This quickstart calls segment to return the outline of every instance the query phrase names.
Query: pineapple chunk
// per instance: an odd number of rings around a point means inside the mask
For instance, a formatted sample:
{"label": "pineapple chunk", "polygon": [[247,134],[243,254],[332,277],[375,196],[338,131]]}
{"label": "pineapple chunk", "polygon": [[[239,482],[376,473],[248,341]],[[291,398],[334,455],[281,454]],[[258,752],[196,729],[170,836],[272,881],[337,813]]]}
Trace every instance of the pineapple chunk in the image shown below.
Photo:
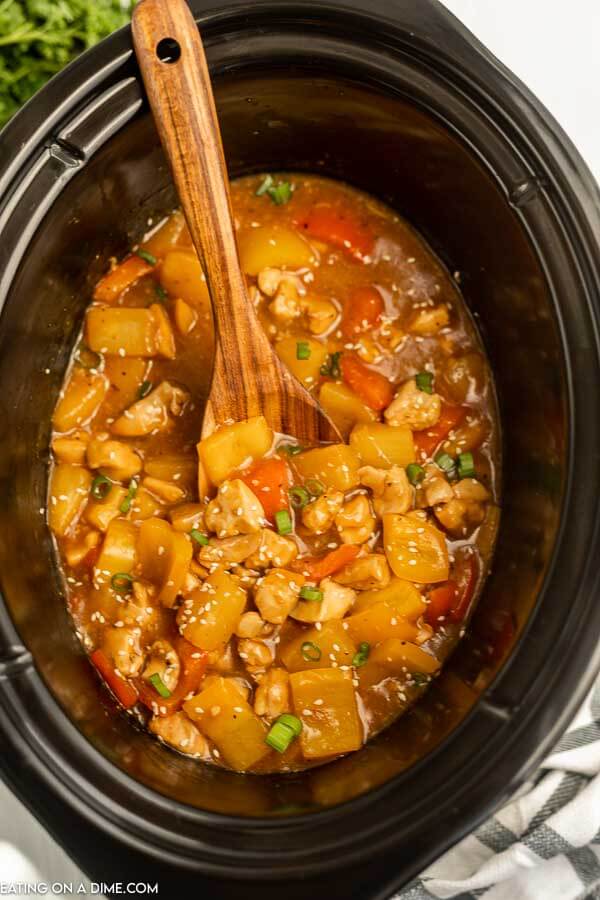
{"label": "pineapple chunk", "polygon": [[393,426],[377,423],[364,423],[355,425],[350,436],[350,445],[361,459],[361,464],[378,468],[388,469],[395,465],[404,467],[416,459],[412,433],[409,427],[401,426]]}
{"label": "pineapple chunk", "polygon": [[358,486],[360,482],[358,472],[360,464],[359,457],[353,449],[343,444],[333,444],[328,446],[309,450],[294,457],[293,463],[302,479],[315,479],[321,481],[325,487],[340,491],[346,491]]}
{"label": "pineapple chunk", "polygon": [[257,763],[271,751],[265,742],[267,727],[256,714],[231,679],[216,677],[207,688],[184,703],[184,711],[200,730],[205,735],[214,743],[226,764],[236,771],[244,772]]}
{"label": "pineapple chunk", "polygon": [[293,673],[290,677],[290,682],[295,712],[302,722],[303,728],[300,738],[302,753],[306,759],[315,759],[337,755],[358,749],[363,744],[363,728],[359,717],[355,693],[350,672],[343,671],[338,668],[326,668]]}
{"label": "pineapple chunk", "polygon": [[273,442],[273,432],[262,415],[230,425],[224,426],[199,442],[197,448],[200,462],[207,476],[213,484],[219,485],[234,471],[244,464],[261,458],[270,450]]}
{"label": "pineapple chunk", "polygon": [[229,640],[236,628],[246,603],[246,592],[230,574],[221,570],[217,570],[207,578],[201,586],[190,593],[177,613],[177,623],[181,632],[185,638],[200,649],[212,651],[222,648]]}
{"label": "pineapple chunk", "polygon": [[280,652],[281,660],[289,672],[302,671],[312,669],[321,669],[325,667],[351,666],[357,647],[340,620],[331,620],[322,624],[321,629],[313,628],[303,631],[284,646]]}
{"label": "pineapple chunk", "polygon": [[139,561],[143,577],[159,587],[158,600],[166,607],[172,607],[175,603],[178,594],[182,588],[186,578],[193,552],[191,541],[183,534],[176,531],[164,519],[150,518],[143,521],[139,531],[138,550]]}
{"label": "pineapple chunk", "polygon": [[392,571],[400,578],[424,584],[446,581],[449,575],[449,566],[448,547],[444,534],[428,522],[409,515],[385,514],[383,518],[385,553]]}

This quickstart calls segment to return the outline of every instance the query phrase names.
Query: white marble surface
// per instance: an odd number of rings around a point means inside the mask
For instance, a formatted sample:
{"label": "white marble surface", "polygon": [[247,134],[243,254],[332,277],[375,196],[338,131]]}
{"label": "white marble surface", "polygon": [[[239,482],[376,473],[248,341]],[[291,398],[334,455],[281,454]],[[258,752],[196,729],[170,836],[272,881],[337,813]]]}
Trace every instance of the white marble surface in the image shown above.
{"label": "white marble surface", "polygon": [[[539,96],[574,141],[600,181],[600,53],[598,47],[600,32],[600,0],[571,0],[568,5],[551,0],[445,0],[445,5],[458,17],[510,68]],[[80,877],[75,867],[24,807],[0,784],[0,876],[2,881],[35,878],[34,871],[44,880],[78,881]],[[4,842],[11,843],[25,858],[2,846]]]}

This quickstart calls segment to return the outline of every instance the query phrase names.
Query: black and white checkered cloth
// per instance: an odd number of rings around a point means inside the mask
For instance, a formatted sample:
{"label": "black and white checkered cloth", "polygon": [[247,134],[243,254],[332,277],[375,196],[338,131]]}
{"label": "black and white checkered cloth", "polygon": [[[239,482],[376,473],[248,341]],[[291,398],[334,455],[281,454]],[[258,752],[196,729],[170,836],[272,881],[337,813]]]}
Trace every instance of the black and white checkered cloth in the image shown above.
{"label": "black and white checkered cloth", "polygon": [[392,899],[394,900],[446,900],[453,897],[462,900],[572,900],[600,900],[600,678],[569,729],[544,763],[534,779],[519,790],[512,800],[491,819],[449,851]]}

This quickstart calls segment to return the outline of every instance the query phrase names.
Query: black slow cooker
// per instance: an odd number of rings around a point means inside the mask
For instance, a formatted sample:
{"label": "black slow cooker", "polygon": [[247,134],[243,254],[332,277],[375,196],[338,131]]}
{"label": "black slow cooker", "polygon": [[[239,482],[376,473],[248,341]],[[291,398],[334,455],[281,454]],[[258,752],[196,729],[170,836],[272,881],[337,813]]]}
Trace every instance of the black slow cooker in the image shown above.
{"label": "black slow cooker", "polygon": [[44,515],[51,413],[94,280],[110,255],[118,255],[177,203],[132,53],[130,31],[126,28],[78,59],[30,102],[0,136],[0,479],[0,739],[2,776],[94,881],[159,881],[163,896],[186,895],[196,888],[209,897],[384,898],[491,813],[533,770],[572,716],[600,665],[599,460],[600,201],[597,186],[571,143],[537,100],[434,0],[258,0],[254,2],[191,0],[207,47],[230,174],[281,169],[315,171],[341,178],[386,200],[417,227],[459,279],[494,366],[503,426],[504,502],[494,566],[470,632],[426,700],[359,753],[302,775],[258,777],[217,771],[173,753],[133,726],[101,688],[71,630]]}

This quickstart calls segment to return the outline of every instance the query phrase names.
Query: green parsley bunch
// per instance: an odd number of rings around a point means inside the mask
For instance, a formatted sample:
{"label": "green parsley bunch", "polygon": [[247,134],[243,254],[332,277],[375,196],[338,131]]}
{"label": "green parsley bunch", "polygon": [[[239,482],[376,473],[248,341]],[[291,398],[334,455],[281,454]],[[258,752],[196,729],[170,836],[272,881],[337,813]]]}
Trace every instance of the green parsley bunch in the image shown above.
{"label": "green parsley bunch", "polygon": [[135,0],[0,0],[0,127],[5,124],[15,111],[47,81],[77,55],[129,21]]}

